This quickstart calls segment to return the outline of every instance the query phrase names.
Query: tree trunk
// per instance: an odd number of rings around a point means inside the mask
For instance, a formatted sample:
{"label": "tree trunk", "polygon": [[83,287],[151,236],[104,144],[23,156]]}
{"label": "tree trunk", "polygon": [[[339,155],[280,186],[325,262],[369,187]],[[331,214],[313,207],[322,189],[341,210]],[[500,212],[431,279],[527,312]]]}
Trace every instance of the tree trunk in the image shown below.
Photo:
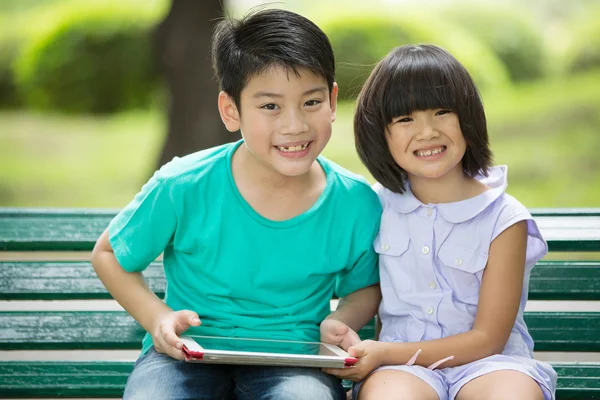
{"label": "tree trunk", "polygon": [[166,81],[168,92],[168,133],[158,163],[158,168],[176,156],[182,156],[196,151],[236,140],[240,137],[226,131],[220,118],[217,107],[218,85],[213,76],[210,55],[210,45],[213,28],[216,22],[222,15],[221,0],[172,0],[169,14],[160,24],[155,33],[157,63]]}

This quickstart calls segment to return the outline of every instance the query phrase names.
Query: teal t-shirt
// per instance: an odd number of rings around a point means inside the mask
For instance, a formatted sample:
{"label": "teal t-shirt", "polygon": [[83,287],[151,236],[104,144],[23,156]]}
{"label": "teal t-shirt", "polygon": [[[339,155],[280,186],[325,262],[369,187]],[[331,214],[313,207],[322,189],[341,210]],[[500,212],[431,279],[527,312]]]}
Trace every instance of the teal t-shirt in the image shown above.
{"label": "teal t-shirt", "polygon": [[[326,187],[317,202],[306,212],[286,221],[272,221],[261,216],[243,199],[235,184],[231,169],[232,155],[242,141],[176,158],[157,171],[130,203],[109,224],[109,238],[117,260],[126,271],[142,271],[163,252],[167,285],[165,303],[174,310],[188,309],[197,312],[202,322],[200,327],[189,329],[188,334],[317,341],[319,337],[319,324],[330,312],[330,300],[333,294],[342,297],[357,290],[379,282],[377,256],[372,245],[379,227],[381,206],[376,194],[364,179],[321,157],[317,159],[326,174]],[[152,346],[151,336],[147,334],[143,342],[143,354]]]}

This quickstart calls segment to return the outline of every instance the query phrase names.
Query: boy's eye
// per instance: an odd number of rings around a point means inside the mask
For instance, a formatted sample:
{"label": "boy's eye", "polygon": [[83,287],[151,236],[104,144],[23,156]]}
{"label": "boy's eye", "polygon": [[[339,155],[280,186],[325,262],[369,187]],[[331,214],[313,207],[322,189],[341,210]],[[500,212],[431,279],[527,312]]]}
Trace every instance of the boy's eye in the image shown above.
{"label": "boy's eye", "polygon": [[308,100],[305,104],[305,105],[310,107],[311,106],[315,106],[323,102],[320,100],[312,99],[314,100]]}
{"label": "boy's eye", "polygon": [[277,110],[278,108],[279,107],[275,104],[271,103],[261,106],[260,108],[270,110]]}

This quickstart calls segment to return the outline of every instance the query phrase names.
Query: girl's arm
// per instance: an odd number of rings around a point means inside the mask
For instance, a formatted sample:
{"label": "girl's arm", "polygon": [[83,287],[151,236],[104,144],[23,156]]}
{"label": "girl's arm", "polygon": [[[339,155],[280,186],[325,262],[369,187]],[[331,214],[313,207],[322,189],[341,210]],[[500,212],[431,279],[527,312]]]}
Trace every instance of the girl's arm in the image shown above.
{"label": "girl's arm", "polygon": [[521,221],[506,229],[491,243],[487,266],[483,274],[476,318],[472,329],[467,332],[439,339],[421,342],[399,343],[364,341],[348,349],[350,354],[360,359],[353,369],[326,369],[325,371],[345,379],[360,380],[373,370],[382,365],[405,365],[420,348],[421,351],[414,364],[427,367],[438,361],[451,356],[455,357],[439,366],[442,368],[463,365],[503,351],[515,322],[521,298],[525,264],[527,236],[527,221]]}
{"label": "girl's arm", "polygon": [[515,322],[521,298],[525,264],[527,237],[527,221],[521,221],[506,229],[491,243],[487,266],[484,272],[479,296],[478,309],[473,327],[470,331],[440,339],[411,343],[381,343],[378,350],[380,365],[397,365],[406,363],[418,350],[423,349],[415,364],[428,366],[439,360],[449,356],[454,356],[453,360],[445,362],[442,367],[458,366],[502,352],[507,342]]}

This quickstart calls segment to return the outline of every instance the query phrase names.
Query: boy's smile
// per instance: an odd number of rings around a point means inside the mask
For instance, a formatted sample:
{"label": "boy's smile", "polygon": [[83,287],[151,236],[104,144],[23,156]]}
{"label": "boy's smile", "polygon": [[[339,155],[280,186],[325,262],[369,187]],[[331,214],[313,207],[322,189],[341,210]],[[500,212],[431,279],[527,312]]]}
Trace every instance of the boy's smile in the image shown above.
{"label": "boy's smile", "polygon": [[306,156],[309,152],[312,141],[303,141],[299,142],[287,143],[280,145],[273,146],[279,151],[281,156],[291,158],[300,158]]}

